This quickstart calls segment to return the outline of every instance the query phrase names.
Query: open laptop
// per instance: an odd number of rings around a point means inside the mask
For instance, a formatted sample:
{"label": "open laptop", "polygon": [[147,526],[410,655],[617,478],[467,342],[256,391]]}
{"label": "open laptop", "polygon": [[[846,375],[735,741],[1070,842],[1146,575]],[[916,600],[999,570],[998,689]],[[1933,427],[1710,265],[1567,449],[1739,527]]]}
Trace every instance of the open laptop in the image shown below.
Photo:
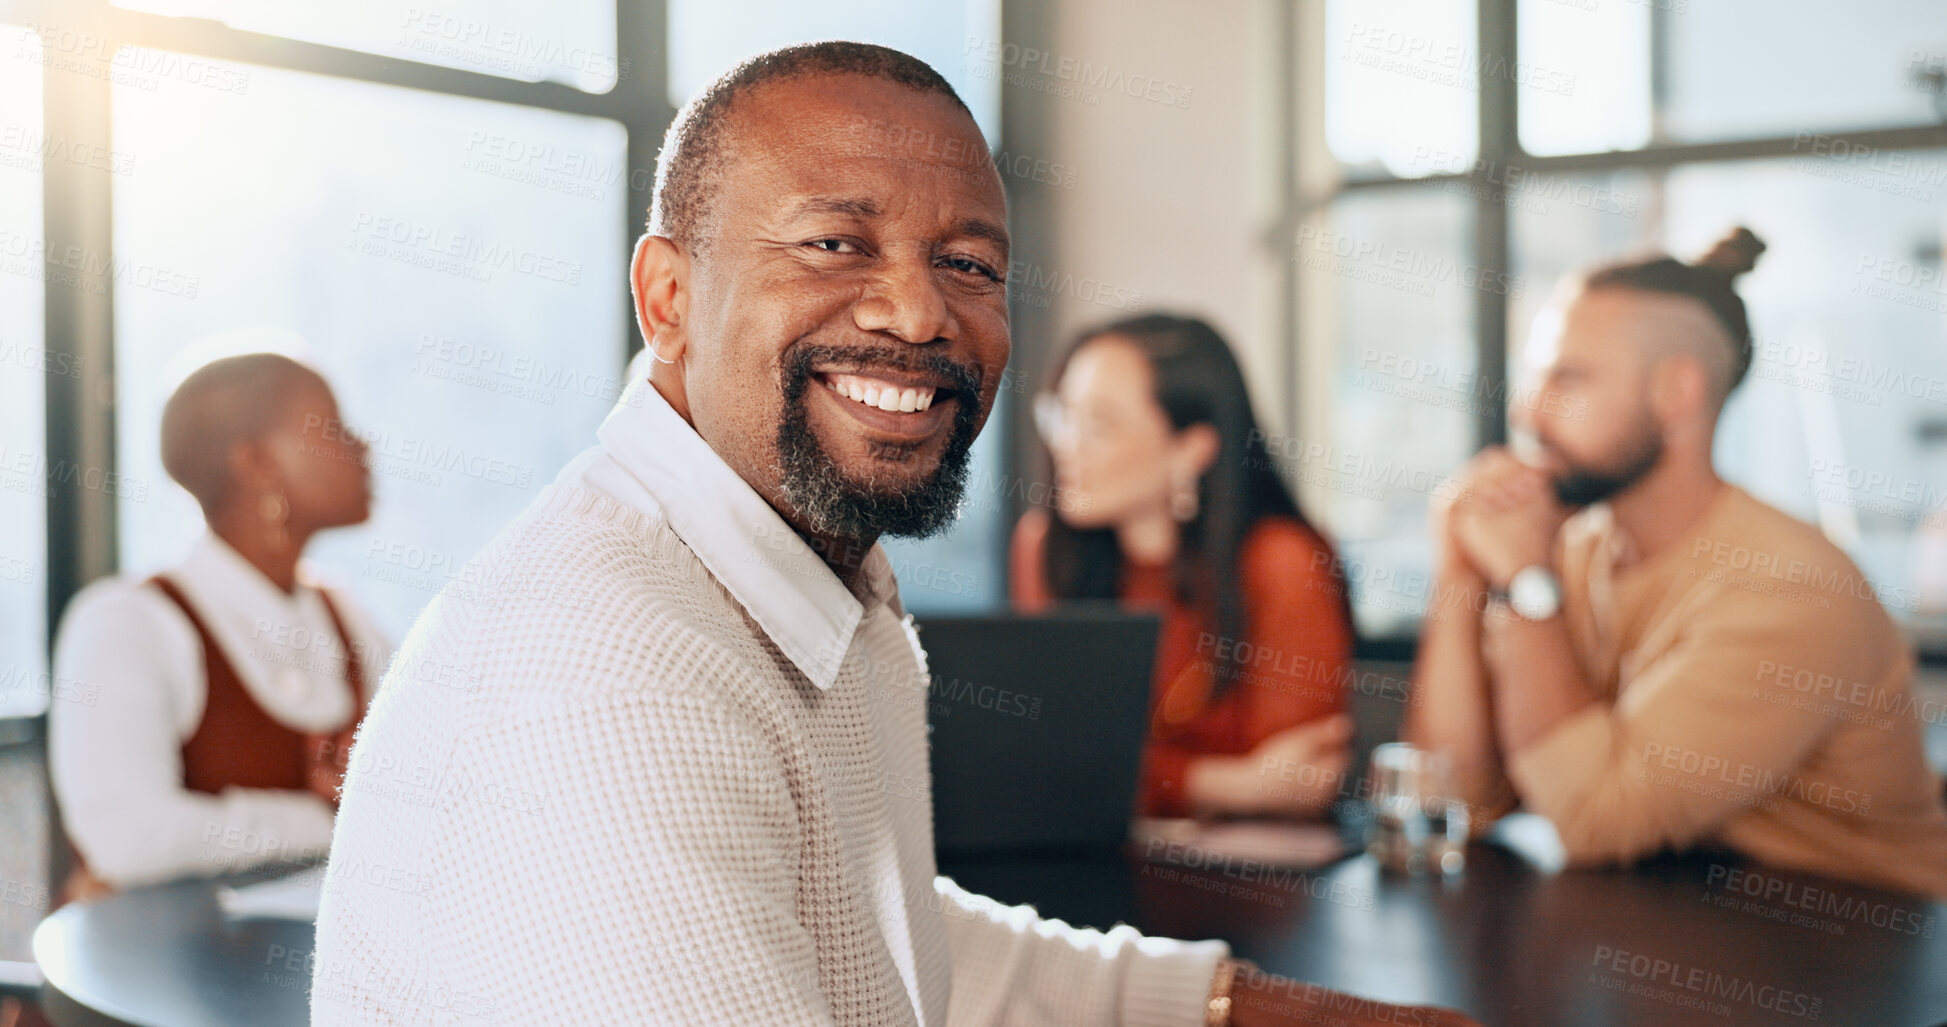
{"label": "open laptop", "polygon": [[932,678],[928,694],[936,847],[939,857],[1100,853],[1116,850],[1127,840],[1147,722],[1152,669],[1159,631],[1157,618],[1109,610],[1080,609],[1036,616],[929,617],[917,622]]}

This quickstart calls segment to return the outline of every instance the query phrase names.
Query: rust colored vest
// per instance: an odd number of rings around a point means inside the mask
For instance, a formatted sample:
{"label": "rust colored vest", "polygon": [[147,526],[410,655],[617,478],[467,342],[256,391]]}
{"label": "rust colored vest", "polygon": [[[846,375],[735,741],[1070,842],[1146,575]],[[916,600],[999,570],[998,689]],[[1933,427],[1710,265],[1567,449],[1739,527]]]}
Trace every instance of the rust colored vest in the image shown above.
{"label": "rust colored vest", "polygon": [[[323,590],[319,592],[344,654],[345,679],[353,700],[353,715],[342,729],[329,733],[302,733],[277,722],[252,698],[212,633],[176,584],[159,574],[148,581],[178,607],[197,633],[204,657],[206,686],[205,710],[195,730],[182,747],[183,785],[186,790],[214,794],[231,787],[315,792],[336,808],[354,733],[365,709],[363,665],[333,601]],[[88,871],[78,851],[70,847],[74,868],[55,905],[103,895],[111,889]]]}
{"label": "rust colored vest", "polygon": [[203,648],[207,686],[204,713],[195,731],[182,747],[183,783],[187,790],[216,794],[229,787],[314,791],[336,807],[350,743],[363,710],[363,667],[329,594],[319,591],[345,657],[345,677],[353,702],[353,715],[343,729],[330,733],[301,733],[277,722],[249,695],[229,659],[176,584],[159,575],[150,581],[180,608],[195,629]]}

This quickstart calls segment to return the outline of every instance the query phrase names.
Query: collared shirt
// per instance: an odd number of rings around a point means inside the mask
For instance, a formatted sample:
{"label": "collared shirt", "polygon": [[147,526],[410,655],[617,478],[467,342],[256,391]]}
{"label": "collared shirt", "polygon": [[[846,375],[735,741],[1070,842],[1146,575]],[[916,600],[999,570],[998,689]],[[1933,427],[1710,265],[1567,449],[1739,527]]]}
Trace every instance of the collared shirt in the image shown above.
{"label": "collared shirt", "polygon": [[[318,925],[312,1007],[314,1024],[420,1023],[460,1014],[557,1022],[926,1024],[1198,1024],[1222,943],[1146,938],[1125,925],[1106,932],[1077,929],[966,893],[935,873],[925,717],[929,679],[913,625],[900,608],[888,560],[875,546],[852,590],[647,382],[636,382],[584,452],[468,566],[469,590],[443,592],[412,631],[353,749]],[[426,661],[463,666],[464,691],[414,680],[397,668]]]}
{"label": "collared shirt", "polygon": [[890,603],[896,617],[903,617],[890,562],[881,546],[874,545],[860,567],[860,596],[854,594],[768,503],[711,448],[654,388],[642,382],[625,394],[597,432],[601,445],[572,463],[557,479],[559,484],[602,492],[640,510],[659,513],[799,669],[820,689],[829,689],[870,603]]}
{"label": "collared shirt", "polygon": [[[559,474],[556,484],[606,494],[641,512],[659,515],[807,679],[821,691],[830,691],[849,655],[874,663],[853,644],[863,622],[874,614],[899,622],[900,633],[910,632],[910,621],[898,600],[896,580],[882,546],[874,545],[861,565],[856,595],[780,515],[644,380],[625,393],[597,431],[600,444]],[[923,1007],[909,927],[916,910],[907,905],[933,875],[929,816],[927,837],[899,837],[901,853],[863,839],[851,839],[861,851],[855,857],[895,879],[916,875],[911,866],[924,854],[924,880],[875,891],[879,924],[916,1010]],[[946,1010],[936,1007],[921,1022],[942,1024]],[[882,721],[873,727],[881,737],[895,729]]]}
{"label": "collared shirt", "polygon": [[[310,794],[234,788],[217,797],[183,790],[181,748],[202,721],[206,694],[205,653],[191,622],[146,577],[105,579],[78,593],[63,619],[55,647],[49,723],[51,773],[67,829],[94,872],[118,886],[213,874],[269,860],[315,858],[329,845],[330,807]],[[248,695],[275,721],[298,732],[329,732],[350,721],[354,704],[345,679],[345,659],[361,659],[367,681],[376,682],[391,654],[383,636],[343,590],[333,591],[354,651],[346,653],[320,595],[313,567],[301,566],[299,585],[287,595],[220,538],[208,533],[197,540],[182,563],[164,572],[184,593],[235,670]]]}

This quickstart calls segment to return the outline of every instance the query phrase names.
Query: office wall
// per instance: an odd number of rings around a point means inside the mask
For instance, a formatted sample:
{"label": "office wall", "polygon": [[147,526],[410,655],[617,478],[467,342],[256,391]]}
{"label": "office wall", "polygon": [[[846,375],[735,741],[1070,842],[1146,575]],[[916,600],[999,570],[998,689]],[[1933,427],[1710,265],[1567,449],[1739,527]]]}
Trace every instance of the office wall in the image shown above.
{"label": "office wall", "polygon": [[[1003,46],[1003,155],[1016,228],[1015,305],[1016,368],[1027,396],[1045,386],[1043,367],[1074,333],[1089,325],[1157,307],[1192,312],[1209,318],[1240,350],[1262,419],[1282,424],[1283,362],[1279,308],[1284,263],[1267,245],[1277,214],[1278,147],[1274,0],[1224,0],[1194,5],[1168,0],[1058,0],[1049,4],[1007,4]],[[1030,474],[1039,457],[1018,409],[1014,422]]]}

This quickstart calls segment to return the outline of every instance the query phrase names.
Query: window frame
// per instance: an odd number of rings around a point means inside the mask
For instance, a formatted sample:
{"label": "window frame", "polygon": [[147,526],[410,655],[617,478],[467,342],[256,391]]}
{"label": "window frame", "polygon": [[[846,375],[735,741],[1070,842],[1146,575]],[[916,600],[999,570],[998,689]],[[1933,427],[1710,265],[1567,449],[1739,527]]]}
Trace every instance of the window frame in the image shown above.
{"label": "window frame", "polygon": [[[1279,220],[1288,241],[1298,226],[1342,197],[1366,190],[1400,189],[1452,183],[1473,201],[1469,262],[1487,272],[1510,274],[1513,209],[1505,202],[1505,187],[1492,180],[1493,169],[1515,165],[1540,175],[1662,169],[1791,156],[1802,153],[1802,141],[1792,134],[1720,141],[1672,143],[1657,135],[1640,148],[1546,156],[1527,153],[1519,138],[1519,86],[1511,75],[1475,74],[1479,114],[1477,168],[1407,178],[1380,171],[1347,172],[1322,144],[1301,146],[1300,139],[1322,134],[1325,105],[1322,70],[1298,71],[1303,57],[1325,53],[1323,3],[1304,16],[1289,15],[1280,85],[1291,111],[1282,121],[1292,134],[1278,149],[1294,168],[1309,160],[1314,166],[1283,176],[1285,203]],[[1293,270],[1280,276],[1283,338],[1281,375],[1286,429],[1294,438],[1303,434],[1300,411],[1306,399],[1330,401],[1328,390],[1303,378],[1299,347],[1330,347],[1336,339],[1307,336],[1299,312],[1308,300],[1300,274]],[[1472,314],[1481,394],[1506,396],[1509,298],[1476,289]],[[1501,55],[1507,68],[1517,65],[1518,3],[1541,0],[1476,0],[1478,53]],[[1848,142],[1889,151],[1947,148],[1947,118],[1941,123],[1849,130],[1839,125],[1819,131],[1844,135]],[[1667,90],[1666,56],[1672,12],[1663,4],[1650,3],[1650,57],[1651,109],[1661,107]],[[1483,404],[1474,418],[1475,449],[1507,442],[1505,397],[1499,408]],[[1411,659],[1418,641],[1415,634],[1360,639],[1360,656],[1375,659]],[[1921,655],[1928,664],[1947,664],[1947,650],[1923,643]]]}
{"label": "window frame", "polygon": [[[0,0],[0,23],[56,28],[110,41],[108,46],[135,45],[199,57],[611,120],[626,129],[628,168],[653,174],[662,138],[675,113],[666,96],[666,0],[616,0],[617,66],[628,69],[607,93],[589,93],[561,83],[523,81],[239,29],[215,21],[121,9],[104,0]],[[47,276],[43,344],[51,359],[68,358],[82,368],[79,377],[46,376],[45,464],[116,470],[114,285],[112,273],[83,276],[77,287]],[[119,571],[117,504],[108,492],[57,488],[51,480],[46,493],[46,640],[50,648],[67,602],[87,583]],[[44,245],[47,252],[88,252],[113,257],[112,177],[107,171],[68,162],[47,162],[42,170]],[[82,138],[111,141],[112,82],[72,73],[44,61],[43,123]],[[624,359],[640,348],[631,310],[617,352]],[[647,211],[628,208],[624,236],[632,247]]]}

